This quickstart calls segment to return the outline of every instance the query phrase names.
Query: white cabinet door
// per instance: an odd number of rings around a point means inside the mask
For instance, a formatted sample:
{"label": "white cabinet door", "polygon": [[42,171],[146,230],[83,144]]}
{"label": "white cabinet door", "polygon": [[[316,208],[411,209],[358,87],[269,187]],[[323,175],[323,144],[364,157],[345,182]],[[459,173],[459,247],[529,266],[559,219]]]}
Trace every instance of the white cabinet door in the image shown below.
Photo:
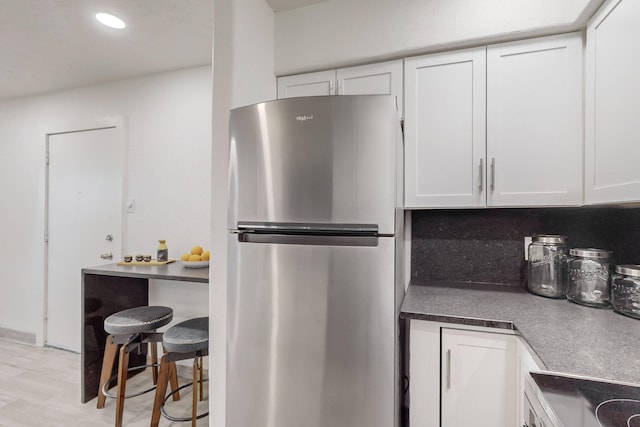
{"label": "white cabinet door", "polygon": [[522,338],[517,339],[516,350],[517,355],[516,360],[516,375],[518,384],[517,393],[519,403],[517,407],[519,423],[515,425],[525,425],[526,422],[531,426],[528,408],[526,408],[527,400],[524,396],[527,381],[532,381],[530,374],[530,372],[540,371],[544,370],[541,363],[527,344]]}
{"label": "white cabinet door", "polygon": [[397,96],[398,111],[402,112],[403,104],[402,60],[387,62],[347,68],[282,77],[278,78],[278,98],[284,98],[306,96],[337,95],[364,95],[387,94]]}
{"label": "white cabinet door", "polygon": [[339,95],[364,95],[387,94],[396,96],[398,109],[401,113],[403,110],[403,99],[402,95],[403,91],[402,78],[402,60],[373,64],[342,69],[338,69],[336,73],[338,86],[337,91]]}
{"label": "white cabinet door", "polygon": [[434,322],[411,320],[410,325],[409,348],[409,378],[410,409],[409,407],[410,427],[440,427],[440,324]]}
{"label": "white cabinet door", "polygon": [[517,366],[521,365],[521,371],[531,366],[529,359],[517,361],[519,338],[515,335],[488,328],[467,327],[463,329],[453,328],[451,324],[427,321],[410,320],[409,348],[410,426],[415,427],[441,427],[474,425],[498,427],[518,425],[516,405],[522,400],[519,391]]}
{"label": "white cabinet door", "polygon": [[566,35],[549,37],[489,46],[487,50],[487,153],[489,188],[486,205],[503,207],[528,205],[541,206],[581,205],[583,200],[582,167],[583,162],[582,137],[582,40],[579,32]]}
{"label": "white cabinet door", "polygon": [[448,329],[442,329],[442,342],[441,427],[465,427],[473,425],[499,427],[512,427],[516,421],[515,337],[510,335]]}
{"label": "white cabinet door", "polygon": [[335,70],[324,71],[297,75],[281,77],[277,78],[278,90],[278,99],[295,97],[310,96],[335,95],[335,88],[336,74]]}
{"label": "white cabinet door", "polygon": [[405,208],[438,207],[473,207],[485,205],[485,129],[486,49],[482,47],[466,50],[405,59]]}
{"label": "white cabinet door", "polygon": [[637,104],[640,97],[640,80],[637,75],[640,68],[640,51],[636,43],[640,36],[640,2],[632,0],[609,0],[592,19],[587,28],[586,57],[586,125],[585,184],[586,200],[588,204],[640,201],[640,168],[637,163],[640,156],[640,123]]}

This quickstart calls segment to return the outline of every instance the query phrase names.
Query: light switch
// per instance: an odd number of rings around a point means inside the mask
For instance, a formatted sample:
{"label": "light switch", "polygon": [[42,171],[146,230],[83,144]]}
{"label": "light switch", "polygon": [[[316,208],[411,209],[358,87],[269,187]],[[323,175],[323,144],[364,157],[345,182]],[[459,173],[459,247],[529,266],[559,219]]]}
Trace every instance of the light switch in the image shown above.
{"label": "light switch", "polygon": [[134,213],[135,211],[135,199],[129,198],[131,199],[127,199],[126,204],[127,212],[130,213]]}

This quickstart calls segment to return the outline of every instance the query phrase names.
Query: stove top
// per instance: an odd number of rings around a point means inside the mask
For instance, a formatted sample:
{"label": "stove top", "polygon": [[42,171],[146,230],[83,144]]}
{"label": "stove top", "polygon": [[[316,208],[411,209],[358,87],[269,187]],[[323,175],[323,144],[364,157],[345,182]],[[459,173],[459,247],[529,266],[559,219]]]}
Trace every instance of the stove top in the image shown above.
{"label": "stove top", "polygon": [[543,394],[548,404],[565,427],[640,427],[640,387],[626,384],[608,382],[550,374],[532,373],[531,375]]}

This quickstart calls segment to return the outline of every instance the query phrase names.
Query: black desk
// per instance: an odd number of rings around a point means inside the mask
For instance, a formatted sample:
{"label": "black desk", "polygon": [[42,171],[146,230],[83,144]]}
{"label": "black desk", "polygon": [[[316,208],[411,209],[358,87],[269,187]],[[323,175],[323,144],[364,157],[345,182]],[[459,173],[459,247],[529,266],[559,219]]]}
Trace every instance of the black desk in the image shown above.
{"label": "black desk", "polygon": [[[82,319],[83,325],[81,343],[82,348],[81,361],[81,402],[85,403],[97,396],[105,343],[107,335],[103,328],[104,319],[115,312],[134,307],[148,305],[148,291],[149,279],[173,280],[188,282],[209,283],[209,268],[197,269],[184,268],[177,262],[160,266],[119,266],[115,264],[84,268],[82,270]],[[132,365],[144,364],[146,356],[131,354],[130,359]]]}

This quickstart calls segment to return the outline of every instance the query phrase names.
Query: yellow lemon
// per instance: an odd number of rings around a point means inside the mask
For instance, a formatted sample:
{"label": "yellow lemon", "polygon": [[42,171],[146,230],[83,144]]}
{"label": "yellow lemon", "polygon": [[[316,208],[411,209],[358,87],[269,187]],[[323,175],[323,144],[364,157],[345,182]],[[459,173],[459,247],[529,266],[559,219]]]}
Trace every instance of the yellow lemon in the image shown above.
{"label": "yellow lemon", "polygon": [[210,251],[204,251],[201,255],[201,259],[202,261],[206,261],[210,259]]}
{"label": "yellow lemon", "polygon": [[191,256],[190,254],[188,261],[201,261],[201,256],[197,254],[192,254]]}
{"label": "yellow lemon", "polygon": [[190,254],[182,254],[180,259],[183,261],[188,261],[190,256]]}
{"label": "yellow lemon", "polygon": [[190,253],[193,255],[201,255],[203,252],[203,248],[200,246],[195,246],[191,249]]}

